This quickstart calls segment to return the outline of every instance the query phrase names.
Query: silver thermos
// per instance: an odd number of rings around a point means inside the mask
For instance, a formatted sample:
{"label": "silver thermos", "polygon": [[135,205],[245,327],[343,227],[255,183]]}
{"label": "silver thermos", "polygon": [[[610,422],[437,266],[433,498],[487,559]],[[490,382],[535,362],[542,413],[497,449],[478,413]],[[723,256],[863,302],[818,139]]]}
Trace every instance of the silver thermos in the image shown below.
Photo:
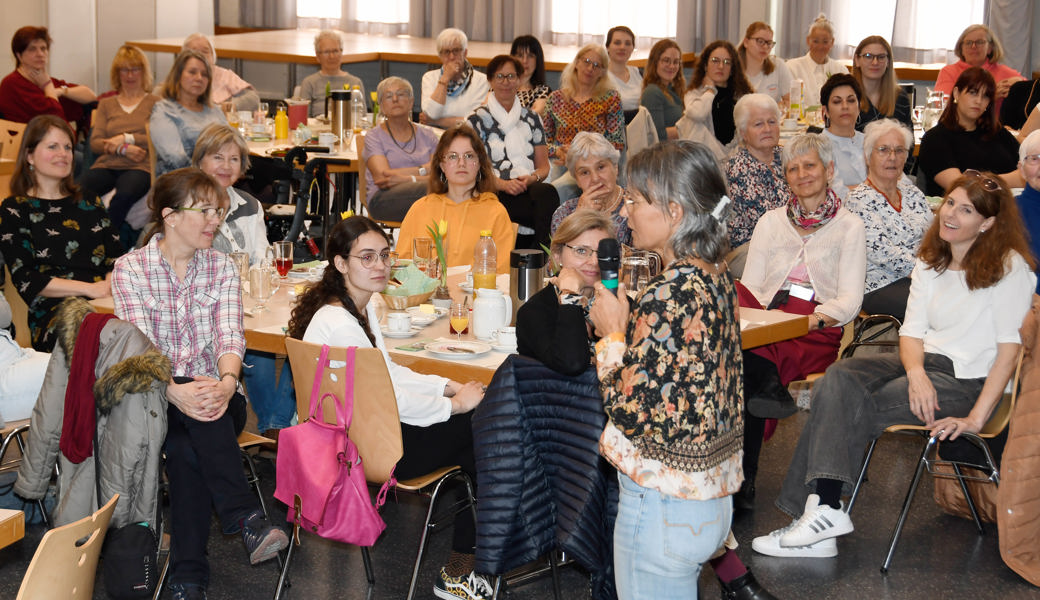
{"label": "silver thermos", "polygon": [[544,287],[544,270],[546,263],[546,255],[542,250],[526,249],[513,249],[510,254],[510,295],[512,302],[512,312],[511,323],[515,325],[518,308],[532,296]]}
{"label": "silver thermos", "polygon": [[351,92],[348,90],[332,90],[329,97],[326,99],[329,107],[329,116],[331,131],[341,142],[345,141],[353,129],[351,103]]}

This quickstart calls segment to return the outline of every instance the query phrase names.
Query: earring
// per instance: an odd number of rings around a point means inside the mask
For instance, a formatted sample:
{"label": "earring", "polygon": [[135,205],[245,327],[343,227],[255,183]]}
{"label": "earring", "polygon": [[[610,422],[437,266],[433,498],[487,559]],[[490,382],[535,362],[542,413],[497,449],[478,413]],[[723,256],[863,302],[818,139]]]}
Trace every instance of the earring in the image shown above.
{"label": "earring", "polygon": [[446,177],[443,171],[442,171],[439,176],[439,178],[442,183],[446,183]]}
{"label": "earring", "polygon": [[30,172],[34,171],[34,166],[31,164],[29,164],[28,168]]}

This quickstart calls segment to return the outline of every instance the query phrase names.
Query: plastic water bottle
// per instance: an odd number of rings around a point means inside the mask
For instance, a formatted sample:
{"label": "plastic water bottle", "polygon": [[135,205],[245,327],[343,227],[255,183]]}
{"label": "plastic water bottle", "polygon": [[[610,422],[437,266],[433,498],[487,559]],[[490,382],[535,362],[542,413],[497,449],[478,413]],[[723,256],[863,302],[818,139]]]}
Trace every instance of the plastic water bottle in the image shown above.
{"label": "plastic water bottle", "polygon": [[367,112],[366,104],[361,92],[360,86],[354,85],[351,91],[351,100],[352,122],[354,133],[356,134],[361,132],[363,128],[363,122]]}
{"label": "plastic water bottle", "polygon": [[790,102],[788,114],[788,118],[798,119],[802,119],[804,115],[803,109],[804,109],[803,103],[804,97],[803,93],[804,85],[802,79],[795,79],[791,82],[791,86],[789,91],[790,95]]}
{"label": "plastic water bottle", "polygon": [[497,249],[491,230],[481,230],[479,240],[475,248],[472,269],[474,289],[496,289],[497,263]]}

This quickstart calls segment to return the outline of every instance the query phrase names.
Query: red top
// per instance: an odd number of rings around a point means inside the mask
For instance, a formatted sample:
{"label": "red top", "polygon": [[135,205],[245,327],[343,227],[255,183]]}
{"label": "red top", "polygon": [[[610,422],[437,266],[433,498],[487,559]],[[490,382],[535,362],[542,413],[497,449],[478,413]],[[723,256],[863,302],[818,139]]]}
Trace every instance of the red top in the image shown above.
{"label": "red top", "polygon": [[[83,107],[78,103],[65,97],[58,100],[47,96],[43,90],[16,70],[0,80],[0,117],[10,121],[26,123],[35,116],[42,114],[52,114],[71,122],[79,121],[83,116]],[[72,87],[76,85],[54,78],[50,78],[55,87],[68,86]]]}

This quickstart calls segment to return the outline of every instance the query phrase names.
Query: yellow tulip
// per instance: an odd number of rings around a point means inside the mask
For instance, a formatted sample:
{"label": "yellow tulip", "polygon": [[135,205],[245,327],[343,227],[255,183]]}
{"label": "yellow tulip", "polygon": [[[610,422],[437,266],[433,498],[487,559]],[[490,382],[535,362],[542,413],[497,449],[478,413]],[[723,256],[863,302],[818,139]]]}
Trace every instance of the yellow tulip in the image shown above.
{"label": "yellow tulip", "polygon": [[355,215],[353,210],[345,210],[347,211],[343,211],[340,215],[341,219],[346,219]]}
{"label": "yellow tulip", "polygon": [[448,226],[447,222],[444,220],[440,220],[438,224],[438,231],[440,236],[442,237],[446,235]]}

